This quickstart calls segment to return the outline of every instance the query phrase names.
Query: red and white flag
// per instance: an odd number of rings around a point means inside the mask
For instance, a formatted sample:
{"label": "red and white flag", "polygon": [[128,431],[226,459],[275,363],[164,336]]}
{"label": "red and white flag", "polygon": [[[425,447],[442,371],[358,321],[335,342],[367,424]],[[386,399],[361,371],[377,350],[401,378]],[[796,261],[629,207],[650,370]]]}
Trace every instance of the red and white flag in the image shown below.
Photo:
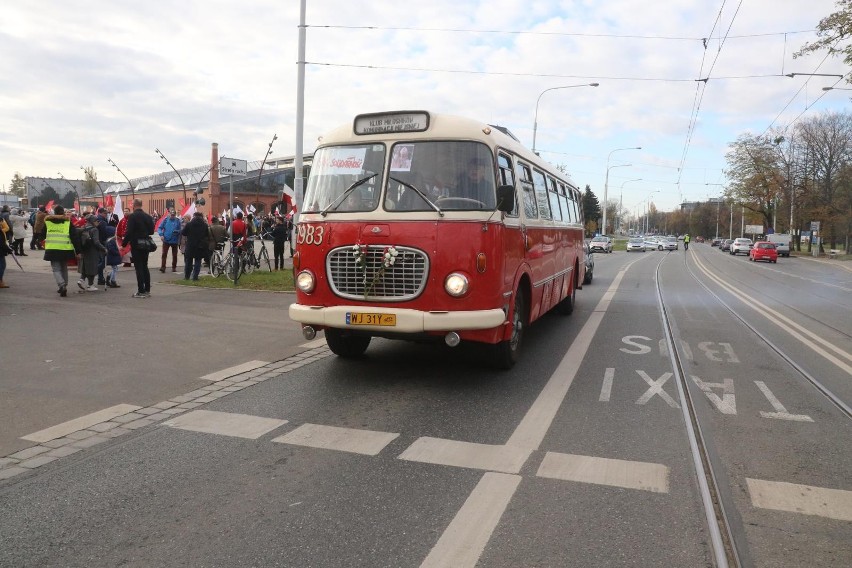
{"label": "red and white flag", "polygon": [[118,193],[115,198],[115,204],[113,209],[113,213],[117,216],[120,222],[124,217],[123,209],[121,201],[121,197]]}

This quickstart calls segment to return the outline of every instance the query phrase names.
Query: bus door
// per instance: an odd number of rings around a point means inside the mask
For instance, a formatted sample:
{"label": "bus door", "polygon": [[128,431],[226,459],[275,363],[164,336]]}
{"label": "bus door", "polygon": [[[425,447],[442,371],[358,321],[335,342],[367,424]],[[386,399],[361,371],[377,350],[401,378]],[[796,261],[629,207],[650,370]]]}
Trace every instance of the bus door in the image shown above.
{"label": "bus door", "polygon": [[516,179],[511,156],[501,152],[497,157],[498,169],[498,185],[510,185],[516,188],[515,203],[512,211],[504,214],[503,218],[504,234],[503,239],[504,289],[513,291],[514,281],[518,266],[524,262],[526,253],[524,245],[524,232],[519,213],[521,205],[517,189]]}

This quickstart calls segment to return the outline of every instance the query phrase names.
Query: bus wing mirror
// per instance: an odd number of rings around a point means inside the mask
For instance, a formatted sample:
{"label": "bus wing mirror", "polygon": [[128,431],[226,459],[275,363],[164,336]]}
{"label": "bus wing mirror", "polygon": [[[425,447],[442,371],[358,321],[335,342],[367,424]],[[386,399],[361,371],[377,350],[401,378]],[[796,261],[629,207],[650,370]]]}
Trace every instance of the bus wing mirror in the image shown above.
{"label": "bus wing mirror", "polygon": [[497,188],[497,209],[506,213],[511,213],[515,207],[515,189],[513,185],[502,185]]}

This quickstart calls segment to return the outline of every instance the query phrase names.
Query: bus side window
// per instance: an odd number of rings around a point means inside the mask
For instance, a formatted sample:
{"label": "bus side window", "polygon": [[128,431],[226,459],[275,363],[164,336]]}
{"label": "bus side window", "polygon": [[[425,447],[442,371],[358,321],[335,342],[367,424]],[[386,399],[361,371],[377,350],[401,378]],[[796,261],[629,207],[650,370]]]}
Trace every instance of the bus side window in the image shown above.
{"label": "bus side window", "polygon": [[555,221],[562,221],[563,218],[559,202],[557,183],[553,178],[549,177],[547,178],[548,186],[548,196],[552,214]]}
{"label": "bus side window", "polygon": [[548,193],[545,175],[537,170],[533,172],[533,178],[537,204],[540,218],[548,220],[552,218],[548,197]]}
{"label": "bus side window", "polygon": [[517,163],[516,168],[517,177],[521,187],[525,218],[529,219],[533,219],[537,218],[538,214],[532,178],[532,173],[530,167],[525,164]]}
{"label": "bus side window", "polygon": [[577,214],[576,218],[578,223],[584,224],[584,219],[581,194],[577,190],[573,191],[575,199],[575,203]]}
{"label": "bus side window", "polygon": [[[515,187],[515,181],[510,158],[504,154],[498,154],[498,174],[499,176],[498,185],[510,185]],[[519,204],[516,196],[514,207],[512,211],[506,215],[510,217],[517,217],[519,214]]]}
{"label": "bus side window", "polygon": [[572,214],[568,195],[570,194],[570,189],[568,189],[566,194],[566,188],[564,184],[560,182],[559,185],[559,193],[558,197],[563,211],[563,221],[567,223],[571,223],[575,222]]}

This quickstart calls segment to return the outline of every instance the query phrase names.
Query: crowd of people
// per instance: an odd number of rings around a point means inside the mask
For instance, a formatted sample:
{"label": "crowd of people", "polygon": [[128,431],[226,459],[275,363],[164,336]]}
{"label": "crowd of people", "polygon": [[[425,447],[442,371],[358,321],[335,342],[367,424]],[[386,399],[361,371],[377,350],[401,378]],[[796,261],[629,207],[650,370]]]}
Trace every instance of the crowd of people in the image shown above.
{"label": "crowd of people", "polygon": [[160,271],[165,273],[170,255],[172,272],[177,272],[178,252],[184,255],[184,279],[198,281],[202,265],[208,265],[213,252],[230,238],[235,246],[243,248],[256,237],[272,240],[276,271],[284,268],[284,254],[287,243],[293,255],[291,219],[276,215],[267,215],[259,218],[237,211],[233,218],[212,216],[208,220],[201,211],[179,218],[172,208],[159,219],[145,212],[140,199],[134,199],[132,212],[128,207],[119,214],[102,207],[78,214],[57,204],[50,213],[42,206],[27,216],[23,210],[11,210],[5,205],[0,212],[0,228],[4,232],[0,249],[0,288],[9,288],[3,279],[8,255],[25,256],[23,244],[28,226],[33,228],[30,250],[44,250],[44,260],[49,261],[60,297],[66,297],[69,284],[68,266],[76,263],[79,278],[76,283],[81,290],[93,292],[100,290],[99,286],[121,288],[117,278],[119,266],[134,266],[138,286],[133,298],[150,298],[151,280],[148,262],[153,246],[152,236],[157,233],[162,243]]}

